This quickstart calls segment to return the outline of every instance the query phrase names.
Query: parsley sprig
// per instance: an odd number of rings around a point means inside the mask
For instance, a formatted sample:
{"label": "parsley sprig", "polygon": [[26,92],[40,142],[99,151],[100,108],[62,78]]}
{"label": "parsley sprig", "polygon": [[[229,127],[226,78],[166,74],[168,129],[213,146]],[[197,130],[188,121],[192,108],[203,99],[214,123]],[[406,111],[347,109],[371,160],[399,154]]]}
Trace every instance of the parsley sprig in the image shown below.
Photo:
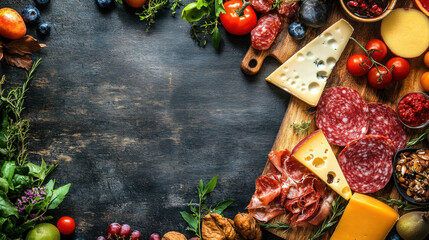
{"label": "parsley sprig", "polygon": [[184,211],[180,212],[182,217],[188,224],[186,230],[196,233],[194,234],[202,240],[201,226],[203,217],[207,214],[214,213],[222,214],[223,211],[233,203],[234,199],[230,198],[220,202],[212,206],[205,205],[205,201],[211,192],[213,191],[217,184],[218,176],[216,176],[207,184],[205,186],[203,180],[200,180],[197,190],[199,198],[198,205],[191,201],[188,205],[190,209],[190,212],[186,212]]}

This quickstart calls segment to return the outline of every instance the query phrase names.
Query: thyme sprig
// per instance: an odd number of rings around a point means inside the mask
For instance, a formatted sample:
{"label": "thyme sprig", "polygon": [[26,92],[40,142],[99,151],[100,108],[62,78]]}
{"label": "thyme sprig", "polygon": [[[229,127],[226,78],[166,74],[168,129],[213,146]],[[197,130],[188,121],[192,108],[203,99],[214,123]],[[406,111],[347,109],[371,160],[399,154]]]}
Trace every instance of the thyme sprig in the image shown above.
{"label": "thyme sprig", "polygon": [[408,211],[421,209],[428,208],[428,207],[423,206],[419,206],[411,204],[406,201],[403,201],[399,199],[394,199],[389,197],[387,198],[381,197],[377,197],[378,199],[383,201],[387,203],[390,206],[398,206],[398,209],[402,209]]}
{"label": "thyme sprig", "polygon": [[303,133],[307,133],[305,134],[308,135],[310,126],[311,126],[312,120],[307,121],[309,122],[302,121],[302,122],[298,124],[299,123],[293,123],[289,126],[293,128],[295,133],[297,136]]}
{"label": "thyme sprig", "polygon": [[259,223],[260,226],[267,229],[268,228],[274,229],[277,230],[284,230],[283,233],[284,233],[290,230],[294,226],[291,226],[286,223],[282,222],[277,222],[279,223],[269,223],[265,224],[263,223]]}
{"label": "thyme sprig", "polygon": [[206,46],[208,38],[208,36],[213,35],[215,29],[218,29],[219,22],[218,18],[207,18],[207,19],[202,22],[204,23],[191,23],[191,27],[190,32],[192,38],[199,46],[204,47]]}
{"label": "thyme sprig", "polygon": [[[358,42],[355,38],[351,37],[349,38],[352,40],[364,51],[368,58],[371,62],[372,63],[371,66],[368,65],[367,62],[360,64],[360,67],[364,68],[365,70],[365,66],[368,66],[369,68],[372,66],[374,66],[379,74],[377,81],[378,84],[381,84],[383,80],[383,75],[385,75],[391,73],[394,67],[393,65],[391,69],[388,68],[384,65],[377,61],[373,59],[372,54],[379,50],[369,50],[369,51]],[[384,73],[384,74],[380,71],[379,67],[382,67],[387,70],[387,73]]]}
{"label": "thyme sprig", "polygon": [[338,218],[343,214],[345,209],[347,205],[347,201],[345,200],[340,196],[338,196],[333,202],[331,208],[331,213],[323,222],[319,227],[318,229],[313,231],[309,239],[310,240],[315,240],[325,235],[326,232],[332,227],[336,224],[338,223]]}
{"label": "thyme sprig", "polygon": [[418,137],[414,138],[407,142],[406,146],[407,148],[412,146],[424,140],[429,133],[429,128],[427,129],[426,129],[424,133],[421,133]]}

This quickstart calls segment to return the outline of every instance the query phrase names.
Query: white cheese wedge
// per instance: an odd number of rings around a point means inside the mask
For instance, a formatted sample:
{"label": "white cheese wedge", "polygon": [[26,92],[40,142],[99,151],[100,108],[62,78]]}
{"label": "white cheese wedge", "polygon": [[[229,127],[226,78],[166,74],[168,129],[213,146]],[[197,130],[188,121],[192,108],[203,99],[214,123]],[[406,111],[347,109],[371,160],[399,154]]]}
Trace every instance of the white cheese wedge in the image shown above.
{"label": "white cheese wedge", "polygon": [[315,174],[330,187],[347,201],[352,196],[352,192],[340,167],[333,151],[326,138],[321,130],[317,130],[298,144],[292,156],[305,166]]}
{"label": "white cheese wedge", "polygon": [[345,20],[341,19],[326,30],[296,53],[270,75],[265,79],[269,82],[290,93],[305,102],[311,106],[316,106],[323,91],[327,81],[330,75],[346,46],[354,30],[352,26]]}

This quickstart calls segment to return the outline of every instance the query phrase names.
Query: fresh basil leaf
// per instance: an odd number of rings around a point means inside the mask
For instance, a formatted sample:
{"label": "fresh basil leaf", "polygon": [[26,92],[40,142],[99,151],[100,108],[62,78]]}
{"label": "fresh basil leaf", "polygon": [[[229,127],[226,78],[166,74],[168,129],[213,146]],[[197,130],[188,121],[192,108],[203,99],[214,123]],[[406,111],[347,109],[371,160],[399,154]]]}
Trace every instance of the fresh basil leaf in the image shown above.
{"label": "fresh basil leaf", "polygon": [[18,217],[18,211],[15,207],[8,199],[4,193],[0,193],[0,217],[6,217],[13,216]]}
{"label": "fresh basil leaf", "polygon": [[8,181],[4,178],[0,178],[0,191],[4,192],[6,195],[8,192],[9,186]]}
{"label": "fresh basil leaf", "polygon": [[180,212],[180,213],[182,217],[189,225],[191,230],[195,232],[197,231],[198,225],[198,219],[196,218],[191,214],[187,212],[184,211]]}
{"label": "fresh basil leaf", "polygon": [[209,13],[208,9],[209,8],[205,7],[198,8],[196,2],[194,2],[189,4],[183,9],[182,14],[181,16],[183,20],[190,22],[195,22],[201,20],[203,16]]}
{"label": "fresh basil leaf", "polygon": [[218,50],[220,46],[221,36],[218,28],[216,27],[215,27],[212,32],[212,44],[215,49]]}
{"label": "fresh basil leaf", "polygon": [[38,166],[32,163],[27,163],[26,166],[29,170],[29,175],[38,179],[40,183],[43,183],[45,179],[57,166],[58,165],[53,165],[49,167],[48,168],[43,158],[42,159],[41,166]]}
{"label": "fresh basil leaf", "polygon": [[211,1],[201,0],[197,0],[197,6],[196,4],[197,9],[201,9],[203,7],[207,8],[210,7],[211,3]]}
{"label": "fresh basil leaf", "polygon": [[211,179],[209,183],[205,186],[203,191],[203,195],[206,195],[212,192],[216,186],[218,178],[218,175],[215,176],[215,177]]}
{"label": "fresh basil leaf", "polygon": [[230,198],[225,200],[224,200],[216,204],[211,211],[214,213],[216,213],[220,214],[234,202],[234,199]]}
{"label": "fresh basil leaf", "polygon": [[64,199],[68,192],[70,188],[71,184],[70,183],[66,185],[65,185],[54,190],[53,193],[48,209],[50,210],[55,209],[59,206]]}
{"label": "fresh basil leaf", "polygon": [[13,177],[12,182],[14,189],[28,189],[32,187],[31,184],[32,182],[29,176],[17,174],[16,173]]}
{"label": "fresh basil leaf", "polygon": [[13,161],[8,161],[4,163],[1,169],[2,177],[8,180],[9,186],[10,189],[14,190],[14,186],[12,182],[12,180],[16,167],[16,163]]}
{"label": "fresh basil leaf", "polygon": [[219,17],[220,13],[226,13],[226,11],[223,4],[223,0],[214,0],[215,4],[215,9],[216,17]]}

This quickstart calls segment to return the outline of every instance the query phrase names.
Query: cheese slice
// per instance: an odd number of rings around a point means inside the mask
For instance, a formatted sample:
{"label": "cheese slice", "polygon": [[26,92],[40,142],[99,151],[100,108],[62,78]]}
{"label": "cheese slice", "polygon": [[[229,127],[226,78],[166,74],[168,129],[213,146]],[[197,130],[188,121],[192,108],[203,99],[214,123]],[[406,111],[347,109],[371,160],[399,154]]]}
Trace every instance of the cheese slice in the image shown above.
{"label": "cheese slice", "polygon": [[330,27],[300,50],[290,58],[270,75],[265,80],[292,94],[303,101],[312,106],[316,106],[326,84],[326,82],[345,48],[354,30],[352,26],[345,20],[341,19]]}
{"label": "cheese slice", "polygon": [[330,187],[347,201],[352,196],[352,192],[340,167],[333,151],[326,138],[321,130],[317,130],[298,144],[293,151],[293,156],[301,163],[314,173]]}
{"label": "cheese slice", "polygon": [[398,213],[393,208],[378,200],[369,196],[357,193],[354,193],[348,204],[338,225],[330,240],[384,240],[393,226],[394,226],[399,217]]}

